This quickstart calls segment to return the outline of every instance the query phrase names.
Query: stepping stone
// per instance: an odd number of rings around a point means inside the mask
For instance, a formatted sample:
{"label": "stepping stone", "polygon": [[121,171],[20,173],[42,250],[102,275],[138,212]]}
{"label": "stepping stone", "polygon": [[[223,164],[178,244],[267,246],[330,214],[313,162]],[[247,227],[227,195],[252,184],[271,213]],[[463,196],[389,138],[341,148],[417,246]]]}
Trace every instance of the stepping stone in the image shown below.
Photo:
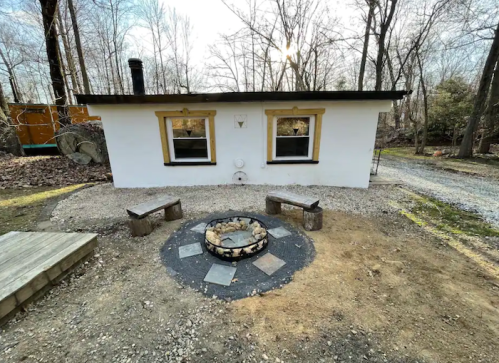
{"label": "stepping stone", "polygon": [[270,253],[267,253],[254,262],[253,261],[253,265],[254,265],[265,273],[270,276],[286,264],[284,261]]}
{"label": "stepping stone", "polygon": [[195,226],[196,227],[191,228],[192,231],[203,234],[205,233],[205,229],[207,225],[206,223],[201,223]]}
{"label": "stepping stone", "polygon": [[213,264],[209,271],[205,277],[204,281],[215,284],[226,286],[230,286],[232,280],[236,272],[237,268],[235,267],[217,264]]}
{"label": "stepping stone", "polygon": [[292,233],[282,227],[278,227],[278,228],[269,229],[268,232],[269,233],[275,238],[277,239],[291,235]]}
{"label": "stepping stone", "polygon": [[203,253],[203,251],[200,243],[194,243],[189,245],[181,246],[179,248],[179,258],[181,259],[201,254]]}

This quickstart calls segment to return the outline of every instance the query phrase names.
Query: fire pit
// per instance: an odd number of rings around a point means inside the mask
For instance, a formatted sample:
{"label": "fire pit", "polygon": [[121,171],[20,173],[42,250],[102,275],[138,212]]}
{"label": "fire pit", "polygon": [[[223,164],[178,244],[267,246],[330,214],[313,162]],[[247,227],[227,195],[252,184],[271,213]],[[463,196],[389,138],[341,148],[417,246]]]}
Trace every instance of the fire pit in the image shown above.
{"label": "fire pit", "polygon": [[209,222],[205,229],[205,235],[204,242],[209,252],[219,258],[227,260],[236,260],[252,256],[264,249],[268,244],[267,226],[261,221],[252,217],[240,216],[216,219]]}

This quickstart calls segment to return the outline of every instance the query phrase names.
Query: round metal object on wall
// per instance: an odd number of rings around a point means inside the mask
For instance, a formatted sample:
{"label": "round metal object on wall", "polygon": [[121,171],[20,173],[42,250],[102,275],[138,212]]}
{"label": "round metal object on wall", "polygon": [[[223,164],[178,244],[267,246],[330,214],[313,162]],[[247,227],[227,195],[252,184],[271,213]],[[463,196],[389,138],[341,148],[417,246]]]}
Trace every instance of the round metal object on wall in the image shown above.
{"label": "round metal object on wall", "polygon": [[239,172],[234,173],[233,178],[233,183],[242,185],[246,183],[248,179],[248,177],[246,173],[241,171],[237,171]]}
{"label": "round metal object on wall", "polygon": [[243,159],[236,159],[235,158],[234,163],[237,168],[241,168],[244,167],[245,163]]}

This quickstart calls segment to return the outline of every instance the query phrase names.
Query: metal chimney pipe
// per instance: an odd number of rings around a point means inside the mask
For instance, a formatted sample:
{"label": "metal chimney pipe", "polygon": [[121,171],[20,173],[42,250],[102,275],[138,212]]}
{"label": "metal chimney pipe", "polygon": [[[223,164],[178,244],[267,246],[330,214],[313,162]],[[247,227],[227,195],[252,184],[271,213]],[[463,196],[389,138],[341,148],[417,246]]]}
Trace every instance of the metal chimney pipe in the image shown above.
{"label": "metal chimney pipe", "polygon": [[128,62],[131,72],[132,81],[133,87],[133,91],[134,95],[145,95],[145,91],[143,71],[142,61],[137,58],[129,58]]}

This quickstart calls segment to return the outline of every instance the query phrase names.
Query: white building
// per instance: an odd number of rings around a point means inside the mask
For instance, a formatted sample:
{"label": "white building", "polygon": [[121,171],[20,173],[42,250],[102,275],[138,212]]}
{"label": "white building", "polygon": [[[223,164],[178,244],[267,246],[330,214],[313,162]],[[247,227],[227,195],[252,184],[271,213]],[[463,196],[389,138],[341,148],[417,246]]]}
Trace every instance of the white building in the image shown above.
{"label": "white building", "polygon": [[390,112],[392,100],[404,98],[406,91],[339,91],[335,92],[268,92],[168,95],[77,95],[78,102],[88,105],[90,115],[101,116],[107,143],[115,187],[151,187],[230,184],[320,185],[368,188],[370,171],[379,112]]}

